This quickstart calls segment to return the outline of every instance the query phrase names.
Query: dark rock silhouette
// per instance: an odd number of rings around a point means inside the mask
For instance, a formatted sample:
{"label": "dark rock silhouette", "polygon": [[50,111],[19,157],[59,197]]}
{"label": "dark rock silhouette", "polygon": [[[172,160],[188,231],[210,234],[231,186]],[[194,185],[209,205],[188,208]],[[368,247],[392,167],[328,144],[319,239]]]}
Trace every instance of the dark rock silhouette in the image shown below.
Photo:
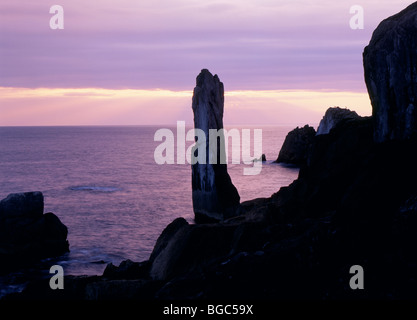
{"label": "dark rock silhouette", "polygon": [[[175,277],[194,272],[198,272],[213,259],[218,259],[222,256],[226,256],[230,250],[233,237],[233,232],[236,227],[234,224],[195,224],[191,225],[185,222],[184,218],[178,218],[171,223],[164,231],[158,240],[150,259],[151,263],[150,275],[153,280],[169,280]],[[167,245],[160,245],[161,242]]]}
{"label": "dark rock silhouette", "polygon": [[[207,69],[203,69],[197,78],[192,101],[192,107],[194,115],[194,127],[201,130],[205,133],[206,141],[206,159],[205,163],[197,163],[192,165],[192,195],[193,205],[196,221],[222,220],[235,214],[240,201],[240,197],[237,190],[233,184],[227,170],[227,165],[220,155],[225,154],[223,132],[220,131],[219,137],[220,143],[215,143],[218,141],[209,141],[210,136],[209,132],[211,129],[218,130],[223,129],[224,93],[224,88],[217,75],[213,76]],[[213,159],[217,153],[216,165],[213,163]]]}
{"label": "dark rock silhouette", "polygon": [[266,156],[267,155],[263,154],[258,158],[253,159],[253,162],[261,161],[262,162],[266,162],[267,160],[266,161]]}
{"label": "dark rock silhouette", "polygon": [[10,194],[4,199],[0,201],[0,219],[4,219],[23,216],[27,217],[38,218],[42,216],[44,208],[44,203],[43,194],[40,192],[28,192],[26,193],[20,193]]}
{"label": "dark rock silhouette", "polygon": [[274,162],[281,163],[286,163],[295,165],[300,166],[306,163],[307,155],[310,147],[311,147],[314,137],[316,133],[314,128],[306,125],[301,128],[296,128],[288,133],[285,139],[276,161]]}
{"label": "dark rock silhouette", "polygon": [[358,119],[359,115],[354,111],[352,111],[346,108],[344,109],[338,107],[328,108],[318,127],[317,131],[317,135],[326,134],[330,132],[330,130],[337,126],[341,121],[346,121]]}
{"label": "dark rock silhouette", "polygon": [[414,3],[399,13],[382,21],[374,32],[369,44],[364,50],[363,57],[366,83],[373,108],[373,114],[375,129],[374,137],[376,142],[407,139],[417,134],[417,111],[416,107],[417,91],[416,65],[417,61],[417,26],[415,22],[417,18],[417,3]]}
{"label": "dark rock silhouette", "polygon": [[43,214],[44,204],[42,192],[28,192],[24,193],[11,194],[0,202],[0,256],[2,263],[0,267],[2,270],[6,270],[29,264],[44,258],[58,256],[68,251],[69,246],[67,239],[67,229],[57,216],[50,212]]}
{"label": "dark rock silhouette", "polygon": [[118,267],[110,263],[106,267],[103,273],[103,277],[107,279],[116,280],[124,279],[125,280],[142,278],[146,277],[149,272],[149,261],[141,262],[134,262],[128,259],[129,260],[122,261]]}

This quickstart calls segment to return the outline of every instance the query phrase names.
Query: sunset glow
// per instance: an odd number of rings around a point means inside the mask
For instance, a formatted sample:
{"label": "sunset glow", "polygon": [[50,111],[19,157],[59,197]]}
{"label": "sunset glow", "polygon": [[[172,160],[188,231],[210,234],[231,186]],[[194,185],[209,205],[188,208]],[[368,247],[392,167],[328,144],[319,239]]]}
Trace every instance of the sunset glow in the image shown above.
{"label": "sunset glow", "polygon": [[364,30],[352,30],[349,25],[351,2],[347,1],[300,1],[187,1],[97,1],[63,0],[58,3],[64,9],[65,27],[61,30],[50,29],[50,2],[43,0],[37,2],[4,0],[0,5],[0,126],[29,125],[106,125],[175,124],[177,120],[192,121],[191,99],[196,77],[204,67],[219,76],[226,89],[225,124],[292,124],[317,123],[329,106],[349,107],[362,115],[370,115],[371,109],[363,77],[362,52],[381,19],[406,6],[411,1],[365,0],[360,3],[364,10]]}
{"label": "sunset glow", "polygon": [[[177,120],[184,120],[192,124],[191,100],[192,96],[192,91],[150,90],[87,88],[76,89],[60,88],[41,88],[37,89],[19,88],[4,88],[0,89],[1,102],[0,109],[0,126],[41,125],[119,125],[123,124],[134,125],[166,125],[175,124]],[[290,90],[246,90],[225,92],[225,121],[229,124],[299,124],[308,123],[313,124],[318,122],[327,108],[333,106],[348,107],[362,115],[369,115],[371,110],[368,96],[364,93]]]}

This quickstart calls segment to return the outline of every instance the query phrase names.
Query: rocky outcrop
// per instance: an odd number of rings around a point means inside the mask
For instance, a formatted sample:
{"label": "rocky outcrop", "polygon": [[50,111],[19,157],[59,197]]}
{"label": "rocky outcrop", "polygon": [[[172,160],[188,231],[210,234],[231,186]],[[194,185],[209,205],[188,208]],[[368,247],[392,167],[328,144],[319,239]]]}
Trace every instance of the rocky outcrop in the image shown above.
{"label": "rocky outcrop", "polygon": [[159,238],[151,255],[150,260],[151,265],[150,272],[151,278],[157,280],[168,280],[180,275],[199,271],[213,259],[218,259],[223,256],[227,256],[231,248],[231,244],[233,237],[233,232],[236,227],[234,224],[200,224],[190,225],[182,218],[178,218],[171,223],[164,231]]}
{"label": "rocky outcrop", "polygon": [[331,107],[333,108],[328,108],[318,127],[317,131],[317,135],[327,134],[342,121],[346,121],[358,119],[359,115],[354,111],[347,109],[348,108],[343,109],[339,107]]}
{"label": "rocky outcrop", "polygon": [[43,194],[40,192],[28,192],[26,193],[20,193],[10,194],[4,199],[0,201],[0,219],[6,219],[16,217],[27,217],[38,218],[42,216],[44,208],[44,203]]}
{"label": "rocky outcrop", "polygon": [[44,204],[42,192],[28,192],[24,193],[11,194],[0,202],[0,259],[2,262],[0,268],[6,270],[27,264],[40,259],[61,255],[69,250],[69,245],[67,239],[67,229],[57,216],[50,212],[43,214]]}
{"label": "rocky outcrop", "polygon": [[416,135],[417,131],[417,50],[417,40],[415,36],[417,32],[417,3],[414,3],[399,13],[382,21],[374,32],[368,46],[364,49],[363,56],[365,79],[372,105],[375,130],[374,137],[376,142],[382,142],[390,140],[404,140]]}
{"label": "rocky outcrop", "polygon": [[[270,198],[261,198],[241,203],[239,215],[218,223],[190,224],[183,218],[175,219],[161,234],[148,261],[137,263],[126,261],[117,266],[109,265],[101,277],[65,277],[65,290],[50,291],[46,281],[31,285],[21,294],[7,297],[10,299],[112,299],[161,299],[165,301],[175,299],[298,299],[387,299],[416,298],[415,271],[416,261],[415,250],[417,223],[416,212],[417,186],[404,182],[417,180],[417,155],[414,151],[416,140],[379,145],[374,143],[372,119],[368,117],[341,123],[328,134],[316,136],[307,164],[301,168],[299,178],[291,185],[281,189]],[[357,264],[364,268],[366,276],[366,290],[353,290],[349,287],[350,267]]]}
{"label": "rocky outcrop", "polygon": [[315,136],[318,135],[328,134],[333,129],[344,122],[349,121],[357,120],[361,118],[357,113],[348,109],[343,109],[338,107],[328,108],[320,123],[316,132],[313,127],[306,125],[301,128],[298,127],[288,133],[285,139],[282,147],[277,158],[276,163],[282,163],[293,164],[299,166],[305,165]]}
{"label": "rocky outcrop", "polygon": [[[220,155],[225,154],[224,143],[217,143],[217,139],[224,142],[224,137],[223,132],[218,130],[223,129],[224,95],[224,88],[217,75],[213,76],[208,70],[203,69],[197,78],[192,101],[192,107],[194,115],[194,127],[204,132],[206,140],[205,145],[199,148],[205,148],[205,159],[192,165],[192,195],[193,205],[196,221],[219,220],[235,215],[237,209],[240,201],[240,197],[237,190],[233,184],[227,170],[227,165]],[[210,141],[210,130],[215,130],[219,132],[219,137],[214,141]],[[193,152],[198,152],[198,147]]]}
{"label": "rocky outcrop", "polygon": [[308,151],[312,144],[314,137],[316,133],[313,127],[306,125],[301,128],[298,127],[288,133],[285,139],[276,161],[274,162],[280,163],[284,163],[293,164],[299,166],[305,164],[307,157]]}

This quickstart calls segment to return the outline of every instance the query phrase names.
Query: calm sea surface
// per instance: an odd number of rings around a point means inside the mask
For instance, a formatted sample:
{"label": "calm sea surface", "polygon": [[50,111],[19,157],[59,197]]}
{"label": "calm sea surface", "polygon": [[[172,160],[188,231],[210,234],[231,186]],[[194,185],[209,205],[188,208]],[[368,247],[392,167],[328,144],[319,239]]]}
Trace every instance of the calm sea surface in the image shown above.
{"label": "calm sea surface", "polygon": [[[45,198],[45,212],[54,212],[69,229],[70,252],[57,261],[64,267],[65,274],[82,275],[101,274],[107,263],[119,264],[122,260],[129,259],[136,261],[148,259],[157,238],[164,228],[177,217],[184,217],[192,224],[193,216],[191,194],[191,169],[189,164],[157,165],[154,159],[155,148],[162,142],[154,142],[154,133],[162,127],[140,126],[107,126],[103,127],[0,127],[0,200],[10,193],[33,191],[42,191]],[[276,158],[287,133],[295,127],[277,126],[261,127],[263,135],[262,152],[266,154],[267,161],[258,176],[243,176],[243,168],[250,166],[243,164],[229,164],[228,169],[233,182],[237,188],[243,201],[261,197],[268,197],[297,178],[299,170],[272,163]],[[250,129],[252,138],[256,127],[245,126],[237,129]],[[165,127],[171,129],[176,135],[176,127]],[[192,143],[186,141],[186,149]]]}

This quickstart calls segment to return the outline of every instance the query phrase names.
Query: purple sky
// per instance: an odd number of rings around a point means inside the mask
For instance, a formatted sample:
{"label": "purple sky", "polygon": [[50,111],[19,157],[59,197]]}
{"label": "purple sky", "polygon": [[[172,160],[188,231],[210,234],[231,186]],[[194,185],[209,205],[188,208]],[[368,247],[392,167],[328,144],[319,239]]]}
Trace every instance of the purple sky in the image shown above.
{"label": "purple sky", "polygon": [[[2,0],[0,4],[0,87],[35,88],[163,89],[177,91],[191,91],[195,84],[195,78],[203,67],[219,75],[227,90],[293,90],[366,92],[363,78],[362,51],[369,41],[373,30],[381,20],[405,8],[413,1],[364,0],[357,2],[348,1],[274,0],[233,1],[169,0],[134,1],[76,0],[38,1]],[[65,30],[51,30],[49,26],[49,8],[54,4],[60,4],[64,9]],[[365,30],[352,30],[349,26],[350,15],[349,8],[357,3],[365,9]]]}

